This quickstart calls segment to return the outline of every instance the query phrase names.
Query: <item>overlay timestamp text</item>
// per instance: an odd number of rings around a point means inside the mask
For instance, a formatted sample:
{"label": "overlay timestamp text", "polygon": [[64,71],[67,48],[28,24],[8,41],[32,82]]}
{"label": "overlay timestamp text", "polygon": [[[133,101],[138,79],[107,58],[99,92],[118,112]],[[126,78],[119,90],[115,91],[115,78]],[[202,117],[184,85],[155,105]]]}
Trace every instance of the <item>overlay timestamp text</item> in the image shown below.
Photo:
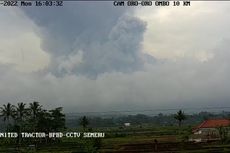
{"label": "overlay timestamp text", "polygon": [[50,6],[48,7],[55,6],[61,6],[65,5],[62,3],[64,2],[60,0],[54,1],[46,0],[48,1],[20,1],[10,0],[12,1],[7,0],[5,1],[0,1],[0,6],[11,7],[15,7],[19,6],[23,7],[36,6]]}

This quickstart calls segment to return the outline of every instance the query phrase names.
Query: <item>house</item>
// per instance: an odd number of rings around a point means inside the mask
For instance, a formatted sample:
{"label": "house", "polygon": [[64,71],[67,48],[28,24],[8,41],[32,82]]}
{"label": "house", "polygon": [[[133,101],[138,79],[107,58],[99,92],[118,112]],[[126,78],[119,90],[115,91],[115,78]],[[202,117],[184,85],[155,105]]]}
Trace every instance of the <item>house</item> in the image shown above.
{"label": "house", "polygon": [[124,123],[125,128],[126,127],[128,127],[132,124],[128,123]]}
{"label": "house", "polygon": [[226,128],[230,127],[230,120],[226,119],[208,119],[210,120],[206,120],[199,125],[194,128],[193,129],[193,134],[190,138],[189,140],[192,141],[199,142],[220,140],[220,137],[218,128],[222,127]]}

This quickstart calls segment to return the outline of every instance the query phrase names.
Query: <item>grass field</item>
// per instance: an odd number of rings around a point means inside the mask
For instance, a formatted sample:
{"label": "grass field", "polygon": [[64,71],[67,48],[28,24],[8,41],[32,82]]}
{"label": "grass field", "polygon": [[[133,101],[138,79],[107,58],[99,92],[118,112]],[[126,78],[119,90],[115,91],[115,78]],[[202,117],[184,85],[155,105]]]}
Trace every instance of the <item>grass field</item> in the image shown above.
{"label": "grass field", "polygon": [[[159,127],[149,125],[147,126],[141,126],[122,127],[104,128],[94,129],[93,131],[101,132],[105,132],[106,136],[107,137],[99,139],[89,138],[61,138],[60,141],[47,144],[37,144],[37,146],[33,148],[28,147],[30,144],[22,145],[18,148],[16,145],[11,142],[6,143],[4,139],[0,139],[1,144],[0,147],[0,152],[9,153],[7,152],[14,153],[32,153],[34,152],[41,153],[94,153],[98,152],[107,153],[113,152],[120,153],[137,153],[144,152],[142,153],[156,152],[160,152],[165,153],[169,152],[178,153],[207,153],[230,152],[230,144],[226,143],[222,145],[220,142],[202,143],[198,143],[196,144],[189,142],[186,140],[191,132],[191,127],[186,126],[179,128],[175,126]],[[70,129],[73,131],[79,131],[79,129]]]}

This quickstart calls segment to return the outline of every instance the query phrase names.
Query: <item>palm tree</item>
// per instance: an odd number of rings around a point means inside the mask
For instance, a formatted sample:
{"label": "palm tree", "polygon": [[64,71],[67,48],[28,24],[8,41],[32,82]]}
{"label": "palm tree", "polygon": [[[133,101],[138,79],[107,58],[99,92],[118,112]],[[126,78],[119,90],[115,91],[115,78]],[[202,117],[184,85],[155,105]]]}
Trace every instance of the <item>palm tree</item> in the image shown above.
{"label": "palm tree", "polygon": [[34,101],[34,102],[29,104],[29,108],[31,115],[32,123],[34,124],[32,124],[34,132],[36,129],[35,128],[37,124],[38,120],[38,116],[41,111],[42,111],[42,107],[39,103],[39,102]]}
{"label": "palm tree", "polygon": [[29,109],[30,108],[33,119],[36,119],[38,114],[41,110],[42,106],[38,103],[40,102],[33,101],[35,102],[28,104],[30,105]]}
{"label": "palm tree", "polygon": [[16,109],[15,114],[15,118],[17,121],[22,122],[26,115],[27,115],[28,111],[28,108],[27,110],[25,106],[27,105],[25,103],[21,102],[22,103],[18,103]]}
{"label": "palm tree", "polygon": [[[21,102],[22,103],[18,103],[16,109],[14,116],[15,119],[18,123],[16,126],[19,133],[21,132],[22,125],[23,121],[26,116],[28,112],[28,108],[27,110],[25,106],[27,105],[25,103]],[[18,142],[19,144],[21,143],[21,139],[20,134],[18,138]]]}
{"label": "palm tree", "polygon": [[177,115],[176,113],[174,117],[177,121],[178,119],[178,124],[180,128],[182,121],[186,119],[186,117],[183,111],[181,110],[180,109],[177,113]]}
{"label": "palm tree", "polygon": [[85,130],[89,123],[89,121],[86,116],[82,116],[84,117],[80,118],[80,124],[83,128]]}
{"label": "palm tree", "polygon": [[8,131],[10,118],[13,118],[14,117],[15,107],[15,106],[9,103],[5,104],[4,103],[3,107],[0,108],[1,115],[0,116],[3,117],[4,122],[7,122],[7,133]]}

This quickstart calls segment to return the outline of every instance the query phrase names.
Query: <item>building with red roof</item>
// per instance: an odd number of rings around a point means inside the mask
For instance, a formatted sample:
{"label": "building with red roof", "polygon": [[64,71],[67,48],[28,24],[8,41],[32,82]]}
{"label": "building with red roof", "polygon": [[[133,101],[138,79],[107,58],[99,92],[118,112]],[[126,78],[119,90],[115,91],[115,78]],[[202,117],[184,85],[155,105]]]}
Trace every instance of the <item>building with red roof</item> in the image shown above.
{"label": "building with red roof", "polygon": [[208,128],[215,128],[222,127],[226,127],[230,126],[230,120],[226,119],[208,119],[210,120],[206,120],[196,127],[195,127],[193,131],[195,132],[195,131]]}
{"label": "building with red roof", "polygon": [[223,128],[227,128],[230,127],[230,120],[226,119],[208,119],[210,120],[206,120],[199,125],[194,128],[193,129],[193,136],[189,139],[192,141],[200,142],[202,141],[215,140],[219,140],[220,138],[218,128],[223,127]]}

